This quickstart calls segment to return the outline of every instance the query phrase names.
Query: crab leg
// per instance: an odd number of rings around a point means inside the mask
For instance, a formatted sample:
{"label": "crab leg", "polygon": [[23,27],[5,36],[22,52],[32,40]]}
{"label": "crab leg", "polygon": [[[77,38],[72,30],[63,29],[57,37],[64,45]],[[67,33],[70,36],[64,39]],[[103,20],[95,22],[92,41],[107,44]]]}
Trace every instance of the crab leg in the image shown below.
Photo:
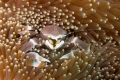
{"label": "crab leg", "polygon": [[48,59],[44,58],[37,53],[35,52],[30,52],[25,55],[28,57],[27,61],[27,65],[35,67],[37,67],[43,62],[50,62]]}
{"label": "crab leg", "polygon": [[25,52],[26,52],[35,47],[36,44],[37,46],[37,38],[32,38],[34,39],[30,39],[29,41],[22,45],[20,49]]}

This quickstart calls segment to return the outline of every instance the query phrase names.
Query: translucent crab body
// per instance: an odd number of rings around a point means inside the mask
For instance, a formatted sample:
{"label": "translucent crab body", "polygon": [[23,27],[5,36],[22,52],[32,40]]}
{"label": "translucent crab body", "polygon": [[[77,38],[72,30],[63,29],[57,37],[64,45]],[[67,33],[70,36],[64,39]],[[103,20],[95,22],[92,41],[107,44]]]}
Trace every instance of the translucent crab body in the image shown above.
{"label": "translucent crab body", "polygon": [[[74,35],[70,37],[69,38],[66,30],[65,30],[61,27],[60,27],[53,25],[47,25],[47,26],[41,29],[40,28],[38,33],[37,31],[35,35],[40,35],[37,37],[35,36],[31,38],[25,43],[21,46],[21,50],[27,53],[27,55],[25,55],[30,57],[28,58],[32,58],[29,60],[32,60],[31,64],[33,64],[31,65],[35,67],[39,66],[36,64],[40,64],[42,62],[50,62],[50,60],[46,59],[39,54],[33,51],[32,52],[31,54],[31,48],[32,50],[35,46],[39,46],[39,49],[42,50],[41,48],[43,48],[40,46],[44,45],[47,46],[43,49],[47,48],[47,49],[52,52],[49,52],[48,55],[49,55],[53,52],[54,52],[58,53],[55,51],[59,50],[59,51],[67,47],[64,46],[72,44],[73,45],[72,48],[68,49],[71,50],[67,53],[65,53],[58,59],[68,59],[73,56],[74,56],[75,50],[73,50],[73,48],[77,48],[76,47],[80,49],[88,50],[89,45],[81,40],[77,37],[74,37]],[[19,33],[22,35],[27,33],[25,32],[29,33],[32,28],[28,28],[30,29],[24,29],[27,31],[23,31]],[[34,58],[34,60],[32,56],[36,56]],[[25,33],[22,33],[23,32]]]}

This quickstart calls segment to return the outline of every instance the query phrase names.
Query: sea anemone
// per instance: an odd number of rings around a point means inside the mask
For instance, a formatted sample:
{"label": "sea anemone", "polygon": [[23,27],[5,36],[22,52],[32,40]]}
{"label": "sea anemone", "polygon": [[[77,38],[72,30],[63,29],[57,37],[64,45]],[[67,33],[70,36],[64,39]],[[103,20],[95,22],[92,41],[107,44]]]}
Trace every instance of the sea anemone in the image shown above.
{"label": "sea anemone", "polygon": [[[120,38],[119,34],[120,28],[120,0],[0,0],[0,80],[91,80],[100,80],[104,79],[119,80],[120,78],[120,69],[119,71],[120,63]],[[26,64],[31,60],[29,60],[31,56],[25,56],[30,53],[33,52],[38,55],[41,51],[38,47],[46,41],[40,39],[44,38],[39,36],[41,30],[47,26],[52,25],[61,27],[63,29],[67,32],[68,37],[75,36],[89,47],[86,49],[84,48],[80,49],[79,47],[75,48],[71,48],[73,45],[67,44],[64,46],[60,46],[60,50],[53,51],[44,46],[43,45],[42,54],[39,55],[49,62],[41,62],[38,67],[33,66]],[[37,43],[33,44],[30,40],[35,39],[36,41],[41,41],[41,44],[35,47]],[[32,43],[32,47],[25,49],[24,46],[29,43]],[[65,46],[68,49],[64,49]],[[69,55],[70,52],[73,55]],[[39,38],[38,40],[35,38]],[[80,46],[79,44],[76,45]]]}

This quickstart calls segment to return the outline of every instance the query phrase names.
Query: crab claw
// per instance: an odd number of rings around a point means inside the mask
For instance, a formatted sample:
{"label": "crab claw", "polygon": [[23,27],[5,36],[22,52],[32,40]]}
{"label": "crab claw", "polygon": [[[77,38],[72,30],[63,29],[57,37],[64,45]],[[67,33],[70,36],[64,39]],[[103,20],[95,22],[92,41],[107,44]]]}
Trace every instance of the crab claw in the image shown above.
{"label": "crab claw", "polygon": [[34,39],[30,39],[29,41],[22,45],[20,49],[25,52],[26,52],[35,47],[36,44],[37,46],[38,40],[37,38],[32,38]]}
{"label": "crab claw", "polygon": [[69,53],[64,55],[59,59],[68,59],[74,56],[74,50]]}
{"label": "crab claw", "polygon": [[34,52],[30,52],[26,54],[27,58],[26,63],[28,66],[38,67],[45,62],[50,62],[48,59],[41,57],[38,53]]}
{"label": "crab claw", "polygon": [[88,44],[83,41],[79,39],[77,38],[79,37],[73,37],[73,36],[68,40],[71,44],[72,42],[73,44],[81,49],[88,50],[89,46]]}

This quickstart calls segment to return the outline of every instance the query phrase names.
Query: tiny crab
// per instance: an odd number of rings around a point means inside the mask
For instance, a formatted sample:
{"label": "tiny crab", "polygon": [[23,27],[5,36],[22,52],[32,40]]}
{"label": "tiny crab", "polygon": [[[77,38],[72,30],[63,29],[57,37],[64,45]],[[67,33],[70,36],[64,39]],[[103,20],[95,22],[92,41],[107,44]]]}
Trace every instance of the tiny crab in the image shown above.
{"label": "tiny crab", "polygon": [[66,38],[68,34],[67,35],[67,31],[60,27],[53,25],[49,25],[47,26],[41,30],[42,37],[43,36],[47,38],[45,42],[45,45],[49,47],[50,49],[55,50],[59,49],[60,48],[65,45],[70,44],[74,44],[74,47],[79,47],[79,48],[87,50],[88,48],[88,44],[81,40],[77,37],[74,37],[74,36]]}
{"label": "tiny crab", "polygon": [[[47,25],[46,27],[39,29],[39,32],[36,32],[36,35],[40,35],[36,37],[36,36],[29,39],[28,42],[24,43],[21,47],[21,50],[25,52],[29,52],[29,50],[30,50],[36,46],[40,45],[38,44],[43,44],[39,46],[45,45],[49,50],[55,51],[63,48],[64,49],[66,45],[71,45],[72,43],[73,47],[69,49],[71,49],[71,50],[72,51],[60,57],[62,58],[59,59],[65,59],[69,58],[74,55],[73,52],[74,54],[74,50],[72,50],[72,49],[78,47],[76,48],[87,50],[89,49],[89,45],[83,41],[78,38],[79,37],[74,37],[74,35],[70,37],[68,35],[66,30],[61,27],[60,27],[53,25]],[[46,62],[44,61],[50,62],[46,59],[45,61],[45,58],[41,57],[41,59],[40,57],[41,61]],[[24,34],[27,32],[27,33],[31,30],[33,29],[31,27],[30,29],[26,29],[27,31],[22,31],[24,32]],[[20,32],[21,36],[23,33],[21,32]],[[39,56],[41,55],[36,55]]]}

